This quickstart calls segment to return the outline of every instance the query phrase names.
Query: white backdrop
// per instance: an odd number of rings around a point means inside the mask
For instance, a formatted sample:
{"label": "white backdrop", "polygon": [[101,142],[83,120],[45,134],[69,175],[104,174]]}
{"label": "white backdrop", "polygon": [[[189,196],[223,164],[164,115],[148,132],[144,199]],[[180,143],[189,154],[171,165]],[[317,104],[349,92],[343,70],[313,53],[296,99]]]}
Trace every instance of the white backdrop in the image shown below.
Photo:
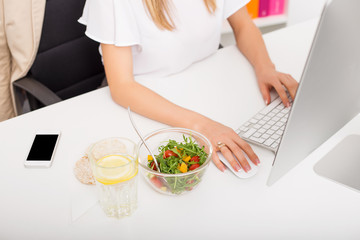
{"label": "white backdrop", "polygon": [[326,0],[288,0],[288,21],[287,26],[292,25],[314,18],[320,16],[321,13]]}
{"label": "white backdrop", "polygon": [[[274,27],[267,27],[266,29],[262,29],[262,32],[267,32],[275,30],[281,27],[294,25],[320,16],[324,5],[327,0],[288,0],[288,6],[287,10],[288,18],[287,23],[285,24],[278,25]],[[235,45],[235,40],[232,32],[222,33],[221,44],[224,46]]]}

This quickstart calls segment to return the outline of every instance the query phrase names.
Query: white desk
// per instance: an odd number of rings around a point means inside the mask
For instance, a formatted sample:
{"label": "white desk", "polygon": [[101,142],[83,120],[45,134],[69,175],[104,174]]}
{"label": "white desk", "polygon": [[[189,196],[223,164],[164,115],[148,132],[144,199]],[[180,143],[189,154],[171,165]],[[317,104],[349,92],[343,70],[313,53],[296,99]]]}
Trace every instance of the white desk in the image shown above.
{"label": "white desk", "polygon": [[[238,179],[229,171],[222,173],[211,163],[204,180],[195,191],[180,197],[170,197],[154,192],[140,176],[139,185],[139,207],[133,216],[119,220],[106,218],[97,204],[73,222],[72,202],[77,200],[71,189],[75,183],[72,168],[89,143],[111,136],[124,136],[139,141],[129,121],[126,110],[112,102],[107,87],[4,122],[0,123],[0,239],[207,239],[360,239],[360,193],[344,187],[316,175],[312,169],[313,165],[333,146],[349,133],[360,133],[360,116],[354,119],[272,187],[267,187],[266,183],[274,156],[271,152],[254,147],[263,164],[255,177],[245,180]],[[214,55],[179,74],[163,79],[142,79],[138,80],[178,104],[206,115],[231,127],[236,128],[264,106],[252,69],[234,46],[219,51]],[[290,73],[299,80],[315,30],[316,20],[266,35],[265,40],[272,58],[279,70]],[[49,169],[27,169],[23,167],[23,162],[34,132],[39,129],[52,129],[61,130],[62,134],[53,166]],[[143,134],[165,126],[135,114],[135,119]],[[80,185],[85,189],[90,186]]]}

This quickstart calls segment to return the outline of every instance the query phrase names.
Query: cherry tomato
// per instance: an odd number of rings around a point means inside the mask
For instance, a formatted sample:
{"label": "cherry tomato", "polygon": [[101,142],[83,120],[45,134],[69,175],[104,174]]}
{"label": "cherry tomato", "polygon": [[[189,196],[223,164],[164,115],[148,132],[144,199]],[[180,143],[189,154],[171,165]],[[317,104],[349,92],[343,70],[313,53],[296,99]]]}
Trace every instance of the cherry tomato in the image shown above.
{"label": "cherry tomato", "polygon": [[156,171],[157,171],[157,169],[156,165],[154,161],[153,160],[150,164],[150,168]]}
{"label": "cherry tomato", "polygon": [[170,150],[166,150],[164,153],[163,157],[164,159],[169,157],[172,156],[178,157],[178,155],[172,151]]}
{"label": "cherry tomato", "polygon": [[150,180],[154,186],[155,185],[157,188],[161,188],[163,185],[160,179],[157,178],[159,177],[154,176],[150,178]]}
{"label": "cherry tomato", "polygon": [[194,164],[190,166],[189,168],[190,172],[192,170],[198,169],[196,168],[200,167],[200,164]]}
{"label": "cherry tomato", "polygon": [[200,161],[200,157],[199,156],[196,156],[192,157],[190,161],[195,162],[199,162]]}
{"label": "cherry tomato", "polygon": [[194,183],[194,180],[189,180],[185,183],[190,184]]}

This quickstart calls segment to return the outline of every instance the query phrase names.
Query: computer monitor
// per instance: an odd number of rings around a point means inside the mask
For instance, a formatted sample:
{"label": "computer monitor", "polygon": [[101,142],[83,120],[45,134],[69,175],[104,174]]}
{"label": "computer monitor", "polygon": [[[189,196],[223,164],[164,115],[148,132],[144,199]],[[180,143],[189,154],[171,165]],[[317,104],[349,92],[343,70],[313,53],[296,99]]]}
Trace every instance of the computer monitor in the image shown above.
{"label": "computer monitor", "polygon": [[326,3],[322,14],[300,82],[297,92],[280,145],[276,154],[267,184],[272,185],[291,169],[308,156],[308,155],[359,113],[360,109],[360,15],[360,0],[333,0]]}

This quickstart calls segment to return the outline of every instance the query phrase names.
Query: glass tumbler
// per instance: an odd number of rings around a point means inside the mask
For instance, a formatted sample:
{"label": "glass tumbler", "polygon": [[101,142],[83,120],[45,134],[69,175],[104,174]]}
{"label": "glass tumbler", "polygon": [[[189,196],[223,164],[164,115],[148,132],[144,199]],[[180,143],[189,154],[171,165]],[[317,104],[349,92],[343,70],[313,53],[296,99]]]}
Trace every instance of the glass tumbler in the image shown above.
{"label": "glass tumbler", "polygon": [[96,185],[99,203],[107,216],[118,218],[131,215],[137,207],[137,184],[138,162],[138,156],[136,144],[130,140],[125,138],[116,137],[114,138],[108,138],[95,143],[92,146],[88,152],[91,168],[96,181]]}

